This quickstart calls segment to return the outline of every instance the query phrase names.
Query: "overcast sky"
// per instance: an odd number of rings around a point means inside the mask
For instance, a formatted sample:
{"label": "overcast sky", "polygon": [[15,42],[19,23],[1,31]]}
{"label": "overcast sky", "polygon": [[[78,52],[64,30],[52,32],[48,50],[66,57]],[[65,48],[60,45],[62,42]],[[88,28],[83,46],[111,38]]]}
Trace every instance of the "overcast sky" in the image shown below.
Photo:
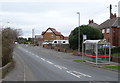
{"label": "overcast sky", "polygon": [[35,34],[41,34],[41,32],[46,30],[46,29],[50,27],[54,28],[58,31],[62,33],[63,35],[68,36],[73,29],[78,26],[78,14],[76,14],[76,12],[80,12],[80,23],[81,25],[86,24],[88,24],[88,20],[91,19],[93,19],[95,23],[99,24],[103,22],[108,19],[109,19],[109,5],[111,4],[113,5],[112,12],[117,14],[118,16],[118,7],[115,7],[115,5],[118,5],[119,0],[19,0],[1,0],[0,3],[0,23],[2,23],[2,26],[8,26],[19,29],[22,29],[23,35],[27,37],[32,35],[32,28],[36,29],[35,30]]}

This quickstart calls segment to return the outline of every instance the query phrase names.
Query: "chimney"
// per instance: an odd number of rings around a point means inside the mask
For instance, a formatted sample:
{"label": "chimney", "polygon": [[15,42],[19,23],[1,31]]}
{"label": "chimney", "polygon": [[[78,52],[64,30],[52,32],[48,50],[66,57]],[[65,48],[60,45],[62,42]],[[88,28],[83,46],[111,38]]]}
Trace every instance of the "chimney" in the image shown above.
{"label": "chimney", "polygon": [[116,18],[117,16],[115,12],[113,18]]}
{"label": "chimney", "polygon": [[91,20],[89,20],[89,24],[90,24],[94,23],[93,19]]}
{"label": "chimney", "polygon": [[116,18],[117,17],[116,13],[112,14],[111,15],[111,19]]}
{"label": "chimney", "polygon": [[117,17],[116,12],[114,15],[112,12],[112,5],[110,3],[110,19],[116,18]]}

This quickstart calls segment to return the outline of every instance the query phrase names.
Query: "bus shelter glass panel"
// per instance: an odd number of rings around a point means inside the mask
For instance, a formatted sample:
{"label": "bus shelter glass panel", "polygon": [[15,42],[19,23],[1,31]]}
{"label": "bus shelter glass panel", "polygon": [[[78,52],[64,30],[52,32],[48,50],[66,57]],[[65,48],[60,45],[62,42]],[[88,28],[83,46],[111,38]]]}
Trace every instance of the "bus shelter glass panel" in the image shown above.
{"label": "bus shelter glass panel", "polygon": [[110,62],[110,44],[108,43],[83,43],[83,59],[87,62],[98,64],[109,64]]}
{"label": "bus shelter glass panel", "polygon": [[97,59],[98,57],[98,62],[96,63],[110,63],[110,44],[108,43],[104,44],[100,44],[96,45],[98,46],[98,56]]}
{"label": "bus shelter glass panel", "polygon": [[96,44],[91,44],[85,43],[87,44],[84,44],[85,49],[83,50],[85,51],[84,55],[84,59],[87,61],[96,63]]}

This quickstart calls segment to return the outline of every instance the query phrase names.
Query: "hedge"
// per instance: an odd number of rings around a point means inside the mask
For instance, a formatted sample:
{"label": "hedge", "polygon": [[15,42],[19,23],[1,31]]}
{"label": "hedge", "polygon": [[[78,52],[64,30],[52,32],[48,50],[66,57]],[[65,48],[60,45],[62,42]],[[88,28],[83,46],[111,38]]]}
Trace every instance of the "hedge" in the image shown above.
{"label": "hedge", "polygon": [[111,48],[111,54],[118,53],[120,53],[120,47],[115,47]]}

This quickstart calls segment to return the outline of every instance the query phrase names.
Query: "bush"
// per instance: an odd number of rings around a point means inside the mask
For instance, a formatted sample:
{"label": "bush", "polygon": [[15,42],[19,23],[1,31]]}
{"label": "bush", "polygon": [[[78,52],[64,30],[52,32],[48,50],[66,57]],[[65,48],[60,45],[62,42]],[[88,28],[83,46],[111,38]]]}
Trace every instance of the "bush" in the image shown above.
{"label": "bush", "polygon": [[120,47],[115,47],[111,48],[111,54],[118,53],[120,53]]}
{"label": "bush", "polygon": [[[112,47],[111,50],[111,54],[115,54],[120,53],[120,47]],[[107,54],[109,54],[109,48],[107,48],[106,51]]]}
{"label": "bush", "polygon": [[79,31],[78,33],[79,30],[77,29],[80,29],[80,45],[82,46],[80,46],[82,49],[83,35],[87,35],[87,40],[91,40],[102,39],[103,38],[103,34],[96,28],[89,26],[85,25],[81,25],[83,26],[77,27],[72,31],[71,32],[69,36],[69,39],[70,47],[74,50],[78,49],[78,35]]}
{"label": "bush", "polygon": [[17,31],[10,28],[6,28],[2,30],[2,66],[3,66],[10,62],[11,60],[12,62],[12,56],[13,50],[15,46],[14,42],[16,39],[18,35],[18,32]]}

